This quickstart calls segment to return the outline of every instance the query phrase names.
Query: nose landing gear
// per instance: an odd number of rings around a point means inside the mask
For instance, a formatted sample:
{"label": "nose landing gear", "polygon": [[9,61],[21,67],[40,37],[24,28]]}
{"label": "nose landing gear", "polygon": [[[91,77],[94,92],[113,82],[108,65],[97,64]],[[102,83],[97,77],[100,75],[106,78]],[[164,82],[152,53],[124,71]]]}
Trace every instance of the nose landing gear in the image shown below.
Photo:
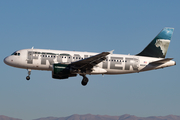
{"label": "nose landing gear", "polygon": [[27,69],[28,71],[28,77],[27,75],[26,80],[30,80],[31,69]]}

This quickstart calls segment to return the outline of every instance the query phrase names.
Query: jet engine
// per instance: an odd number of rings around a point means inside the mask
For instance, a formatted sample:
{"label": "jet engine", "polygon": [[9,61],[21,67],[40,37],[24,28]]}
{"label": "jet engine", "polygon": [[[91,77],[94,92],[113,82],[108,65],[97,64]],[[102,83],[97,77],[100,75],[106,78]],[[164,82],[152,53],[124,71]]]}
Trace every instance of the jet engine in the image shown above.
{"label": "jet engine", "polygon": [[53,64],[52,74],[52,78],[59,79],[67,79],[69,77],[73,77],[77,76],[77,74],[73,74],[71,73],[71,69],[69,64],[63,64],[57,63],[59,64]]}

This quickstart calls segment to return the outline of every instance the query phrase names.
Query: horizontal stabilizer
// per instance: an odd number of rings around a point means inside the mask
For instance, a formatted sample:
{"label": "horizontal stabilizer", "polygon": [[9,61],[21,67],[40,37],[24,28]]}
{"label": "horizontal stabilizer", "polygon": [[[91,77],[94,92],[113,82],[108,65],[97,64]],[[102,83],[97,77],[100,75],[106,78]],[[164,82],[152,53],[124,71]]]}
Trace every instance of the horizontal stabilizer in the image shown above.
{"label": "horizontal stabilizer", "polygon": [[167,62],[173,59],[174,58],[167,58],[160,60],[151,62],[148,64],[162,64]]}

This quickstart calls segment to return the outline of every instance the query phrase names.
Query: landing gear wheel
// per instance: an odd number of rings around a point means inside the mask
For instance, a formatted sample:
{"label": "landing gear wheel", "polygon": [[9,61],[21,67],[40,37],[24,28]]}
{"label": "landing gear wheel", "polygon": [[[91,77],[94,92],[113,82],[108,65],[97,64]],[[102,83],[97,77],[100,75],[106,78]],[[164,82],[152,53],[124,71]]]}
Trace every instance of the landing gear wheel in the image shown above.
{"label": "landing gear wheel", "polygon": [[26,80],[30,80],[31,69],[27,69],[28,71],[28,77],[27,75]]}
{"label": "landing gear wheel", "polygon": [[26,80],[30,80],[30,76],[28,76],[27,75]]}
{"label": "landing gear wheel", "polygon": [[83,86],[86,86],[88,82],[89,81],[87,77],[83,77],[83,79],[81,83]]}

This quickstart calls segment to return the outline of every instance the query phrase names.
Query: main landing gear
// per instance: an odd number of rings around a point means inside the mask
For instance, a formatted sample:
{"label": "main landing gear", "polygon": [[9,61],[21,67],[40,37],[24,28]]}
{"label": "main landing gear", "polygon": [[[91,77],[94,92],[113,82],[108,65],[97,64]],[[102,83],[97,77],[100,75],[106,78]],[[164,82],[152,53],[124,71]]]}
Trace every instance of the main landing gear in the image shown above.
{"label": "main landing gear", "polygon": [[27,75],[26,80],[30,80],[31,69],[27,69],[28,71],[28,77]]}
{"label": "main landing gear", "polygon": [[86,86],[89,80],[88,79],[86,76],[87,75],[82,74],[81,75],[83,78],[81,84],[84,86]]}

